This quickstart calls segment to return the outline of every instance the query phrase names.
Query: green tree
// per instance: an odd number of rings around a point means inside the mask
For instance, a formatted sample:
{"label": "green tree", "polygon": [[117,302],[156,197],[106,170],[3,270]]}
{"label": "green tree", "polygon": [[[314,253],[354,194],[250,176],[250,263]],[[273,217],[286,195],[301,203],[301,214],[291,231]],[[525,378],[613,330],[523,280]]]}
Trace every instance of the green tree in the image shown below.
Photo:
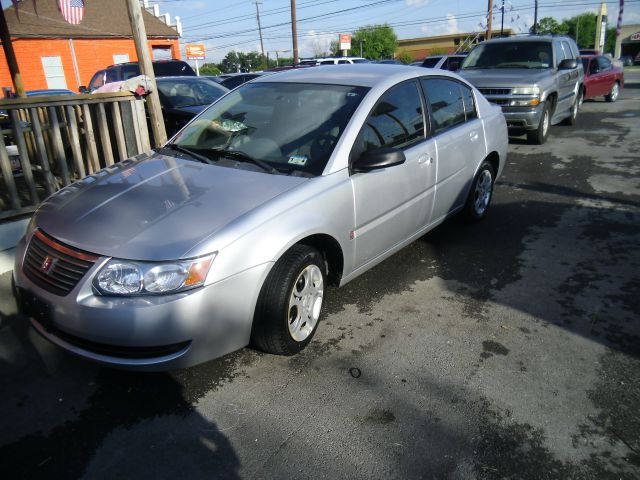
{"label": "green tree", "polygon": [[566,34],[575,39],[579,48],[594,48],[597,19],[597,15],[593,13],[589,12],[566,19],[562,22],[566,29]]}
{"label": "green tree", "polygon": [[413,62],[415,60],[414,59],[409,52],[403,51],[396,58],[403,63],[407,65]]}
{"label": "green tree", "polygon": [[382,25],[372,25],[361,27],[352,35],[351,44],[351,54],[360,55],[360,47],[362,41],[362,51],[365,58],[374,60],[384,58],[393,58],[397,45],[397,37],[392,27],[387,24]]}
{"label": "green tree", "polygon": [[[552,17],[544,17],[539,20],[537,27],[537,33],[542,35],[555,34],[565,34],[567,33],[565,25],[560,23]],[[534,33],[534,27],[530,27],[530,33]]]}
{"label": "green tree", "polygon": [[252,71],[263,70],[267,68],[267,64],[266,59],[259,52],[249,52],[249,53],[230,51],[227,54],[218,66],[221,71],[225,73],[232,73],[240,71]]}
{"label": "green tree", "polygon": [[221,71],[215,64],[211,63],[205,63],[199,68],[201,76],[202,75],[218,75],[222,72]]}

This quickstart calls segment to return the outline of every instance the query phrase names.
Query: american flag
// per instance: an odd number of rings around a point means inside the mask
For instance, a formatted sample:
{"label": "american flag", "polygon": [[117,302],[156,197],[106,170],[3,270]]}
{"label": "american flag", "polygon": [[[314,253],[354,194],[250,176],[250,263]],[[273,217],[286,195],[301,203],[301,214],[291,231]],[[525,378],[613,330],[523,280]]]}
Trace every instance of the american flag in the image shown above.
{"label": "american flag", "polygon": [[83,18],[83,15],[85,3],[83,0],[59,0],[59,6],[65,20],[72,25],[76,25],[80,24]]}

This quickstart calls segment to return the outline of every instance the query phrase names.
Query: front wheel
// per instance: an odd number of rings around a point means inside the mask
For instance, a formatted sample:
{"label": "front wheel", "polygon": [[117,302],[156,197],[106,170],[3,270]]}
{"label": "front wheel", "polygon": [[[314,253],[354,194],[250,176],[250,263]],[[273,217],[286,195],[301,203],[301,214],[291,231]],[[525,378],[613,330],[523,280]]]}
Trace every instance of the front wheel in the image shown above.
{"label": "front wheel", "polygon": [[464,209],[464,215],[466,219],[471,222],[476,222],[482,220],[487,214],[492,197],[495,178],[494,168],[489,162],[485,160],[480,167],[473,181]]}
{"label": "front wheel", "polygon": [[619,95],[620,86],[618,81],[615,81],[613,85],[609,94],[605,95],[605,100],[608,102],[615,102],[617,99]]}
{"label": "front wheel", "polygon": [[303,245],[295,245],[278,260],[267,277],[260,293],[255,312],[251,336],[252,344],[265,352],[282,355],[292,355],[302,350],[311,340],[317,328],[323,303],[326,280],[326,271],[323,257],[316,249]]}
{"label": "front wheel", "polygon": [[551,122],[551,110],[549,102],[545,102],[539,124],[536,130],[531,131],[527,133],[528,142],[541,145],[545,143],[547,139]]}

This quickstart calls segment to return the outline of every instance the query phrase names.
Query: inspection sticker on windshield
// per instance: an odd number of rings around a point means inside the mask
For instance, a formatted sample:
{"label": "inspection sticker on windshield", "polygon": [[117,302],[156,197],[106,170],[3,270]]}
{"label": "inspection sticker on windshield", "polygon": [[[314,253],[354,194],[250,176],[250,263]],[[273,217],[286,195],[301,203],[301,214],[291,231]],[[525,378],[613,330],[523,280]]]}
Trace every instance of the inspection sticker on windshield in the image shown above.
{"label": "inspection sticker on windshield", "polygon": [[290,164],[299,165],[303,166],[307,163],[308,157],[307,155],[300,155],[296,154],[290,156],[288,162]]}

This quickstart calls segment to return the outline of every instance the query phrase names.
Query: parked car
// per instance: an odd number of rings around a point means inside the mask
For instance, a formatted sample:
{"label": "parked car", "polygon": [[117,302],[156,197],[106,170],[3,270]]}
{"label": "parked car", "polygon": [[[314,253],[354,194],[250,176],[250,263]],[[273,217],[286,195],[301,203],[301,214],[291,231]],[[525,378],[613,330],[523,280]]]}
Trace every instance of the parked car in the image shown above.
{"label": "parked car", "polygon": [[550,126],[562,122],[573,125],[577,117],[583,90],[583,65],[578,59],[578,49],[572,38],[560,36],[530,36],[528,37],[512,37],[495,39],[479,43],[469,54],[458,73],[472,83],[486,96],[488,100],[501,106],[512,134],[526,132],[529,142],[543,144],[547,139]]}
{"label": "parked car", "polygon": [[216,100],[228,92],[227,88],[205,77],[160,77],[156,80],[168,138],[176,133],[195,116]]}
{"label": "parked car", "polygon": [[602,52],[598,49],[580,49],[579,51],[579,55],[581,56],[585,56],[600,55]]}
{"label": "parked car", "polygon": [[255,72],[251,73],[244,73],[230,74],[225,78],[220,81],[220,84],[227,88],[227,89],[231,90],[239,86],[264,74],[264,72]]}
{"label": "parked car", "polygon": [[426,57],[422,63],[421,67],[422,66],[426,68],[435,68],[452,71],[457,71],[461,68],[462,63],[466,57],[466,54],[459,54],[457,55],[439,55]]}
{"label": "parked car", "polygon": [[607,102],[615,102],[619,95],[620,91],[624,86],[624,68],[614,64],[606,57],[602,55],[596,55],[594,56],[584,56],[581,58],[585,74],[584,81],[583,99],[586,100],[595,98],[599,96],[604,96]]}
{"label": "parked car", "polygon": [[625,55],[620,57],[620,62],[621,62],[623,66],[632,66],[634,62],[633,61],[633,57],[628,55]]}
{"label": "parked car", "polygon": [[[112,65],[95,73],[89,83],[88,87],[82,86],[78,89],[82,93],[91,93],[106,84],[119,81],[124,81],[140,75],[140,69],[137,62],[127,62],[119,64]],[[156,77],[172,76],[196,76],[195,72],[189,64],[183,61],[177,60],[160,60],[152,62],[154,73]]]}
{"label": "parked car", "polygon": [[374,62],[373,63],[383,64],[387,64],[404,65],[400,60],[394,59],[379,59],[381,60],[377,60]]}
{"label": "parked car", "polygon": [[489,210],[494,184],[506,163],[508,140],[504,115],[467,82],[447,72],[368,65],[310,68],[259,78],[228,93],[191,122],[165,147],[105,169],[52,195],[38,208],[17,248],[14,280],[17,302],[41,335],[70,352],[101,363],[122,367],[155,370],[188,366],[226,354],[250,343],[270,353],[291,355],[306,347],[316,331],[329,284],[343,286],[458,212],[473,222],[483,219]]}
{"label": "parked car", "polygon": [[344,57],[330,57],[320,58],[316,59],[316,65],[327,65],[350,64],[367,63],[371,63],[367,59],[360,57],[348,57],[342,56]]}

